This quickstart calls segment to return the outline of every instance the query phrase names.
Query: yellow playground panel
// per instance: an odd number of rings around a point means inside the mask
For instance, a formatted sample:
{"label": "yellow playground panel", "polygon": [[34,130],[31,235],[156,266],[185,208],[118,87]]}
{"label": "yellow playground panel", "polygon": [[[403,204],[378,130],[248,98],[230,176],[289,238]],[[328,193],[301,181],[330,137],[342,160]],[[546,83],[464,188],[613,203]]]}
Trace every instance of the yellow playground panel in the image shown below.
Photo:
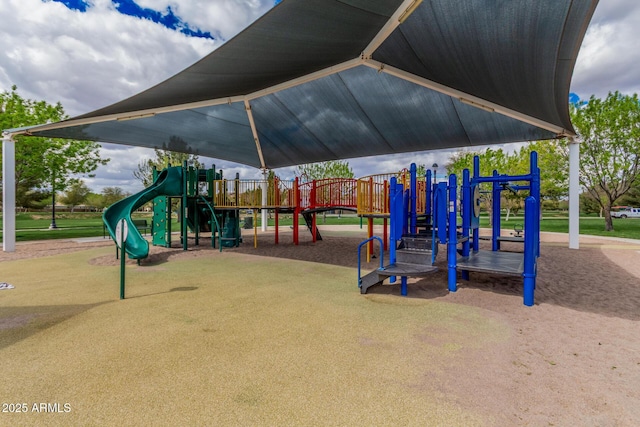
{"label": "yellow playground panel", "polygon": [[[389,187],[391,179],[395,177],[398,183],[403,185],[405,189],[410,188],[410,173],[406,168],[401,171],[396,173],[378,174],[372,175],[358,179],[357,195],[358,199],[357,206],[357,211],[358,215],[368,217],[385,217],[389,216]],[[417,214],[424,214],[426,209],[425,204],[426,183],[424,177],[418,177],[417,182],[417,203],[416,210]]]}

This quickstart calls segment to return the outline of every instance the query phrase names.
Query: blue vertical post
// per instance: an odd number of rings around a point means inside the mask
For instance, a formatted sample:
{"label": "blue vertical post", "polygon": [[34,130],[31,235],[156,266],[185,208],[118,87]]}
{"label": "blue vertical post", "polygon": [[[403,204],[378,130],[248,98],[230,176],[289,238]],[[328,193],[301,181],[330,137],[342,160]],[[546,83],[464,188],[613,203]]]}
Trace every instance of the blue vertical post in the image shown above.
{"label": "blue vertical post", "polygon": [[410,210],[409,217],[410,215],[409,231],[412,235],[416,233],[417,214],[417,168],[415,162],[410,165]]}
{"label": "blue vertical post", "polygon": [[432,207],[432,194],[431,175],[431,171],[428,169],[425,176],[425,191],[426,195],[425,206],[426,221],[427,227],[434,222],[431,221],[433,216]]}
{"label": "blue vertical post", "polygon": [[[473,161],[473,183],[478,184],[477,179],[480,175],[480,171],[479,156],[475,155]],[[478,228],[474,228],[473,233],[472,251],[477,252],[479,249],[479,226]]]}
{"label": "blue vertical post", "polygon": [[[498,239],[501,233],[500,220],[501,215],[500,211],[501,207],[500,205],[501,189],[499,182],[497,180],[492,182],[492,251],[498,251],[500,248],[500,243]],[[498,173],[495,169],[493,172],[493,177],[498,177]]]}
{"label": "blue vertical post", "polygon": [[537,246],[535,229],[537,221],[535,217],[536,211],[538,210],[536,206],[538,202],[533,196],[528,196],[525,201],[525,215],[524,270],[523,274],[524,284],[524,305],[531,306],[534,304],[534,297],[536,282],[536,250]]}
{"label": "blue vertical post", "polygon": [[400,192],[402,195],[402,217],[401,215],[402,221],[402,235],[409,233],[409,210],[410,194],[409,190],[401,190]]}
{"label": "blue vertical post", "polygon": [[457,264],[457,222],[457,208],[456,204],[457,200],[457,190],[456,175],[452,173],[449,177],[448,218],[448,235],[447,250],[448,272],[448,288],[450,292],[456,292],[457,288],[457,276],[456,272]]}
{"label": "blue vertical post", "polygon": [[[461,199],[462,203],[461,213],[462,215],[462,236],[464,241],[462,245],[462,256],[466,257],[469,256],[470,250],[470,232],[472,209],[472,201],[470,179],[470,174],[468,169],[464,169],[463,173],[461,193],[462,195]],[[469,280],[469,270],[462,270],[462,279]]]}
{"label": "blue vertical post", "polygon": [[[399,203],[398,203],[402,220],[402,232],[398,237],[398,241],[404,235],[408,232],[409,220],[408,210],[409,208],[410,191],[404,189],[402,185],[399,186]],[[401,295],[406,297],[407,293],[407,276],[401,276]]]}
{"label": "blue vertical post", "polygon": [[530,188],[530,195],[536,199],[536,210],[534,214],[536,223],[534,232],[536,235],[536,256],[540,257],[540,219],[541,213],[540,180],[540,171],[538,167],[538,153],[533,150],[530,154],[530,173],[531,177]]}
{"label": "blue vertical post", "polygon": [[[390,212],[390,243],[389,251],[390,265],[396,264],[396,253],[397,225],[399,218],[397,218],[397,210],[396,205],[397,199],[396,195],[398,186],[396,177],[392,177],[390,181],[389,194],[389,198],[390,204],[389,208]],[[390,283],[395,283],[397,277],[393,276],[389,278]]]}

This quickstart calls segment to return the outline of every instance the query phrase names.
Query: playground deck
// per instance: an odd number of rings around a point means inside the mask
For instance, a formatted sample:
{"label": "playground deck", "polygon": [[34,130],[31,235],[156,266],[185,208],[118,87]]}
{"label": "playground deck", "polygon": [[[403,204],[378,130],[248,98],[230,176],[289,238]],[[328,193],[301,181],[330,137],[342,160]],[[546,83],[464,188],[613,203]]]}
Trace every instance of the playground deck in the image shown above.
{"label": "playground deck", "polygon": [[480,251],[469,256],[459,258],[457,262],[457,266],[459,270],[464,270],[491,273],[499,273],[507,275],[513,275],[520,276],[524,271],[524,258],[523,253],[488,251]]}
{"label": "playground deck", "polygon": [[398,262],[388,266],[383,270],[378,270],[376,271],[379,276],[384,276],[388,277],[395,276],[421,276],[430,274],[436,271],[438,268],[429,264],[417,264]]}

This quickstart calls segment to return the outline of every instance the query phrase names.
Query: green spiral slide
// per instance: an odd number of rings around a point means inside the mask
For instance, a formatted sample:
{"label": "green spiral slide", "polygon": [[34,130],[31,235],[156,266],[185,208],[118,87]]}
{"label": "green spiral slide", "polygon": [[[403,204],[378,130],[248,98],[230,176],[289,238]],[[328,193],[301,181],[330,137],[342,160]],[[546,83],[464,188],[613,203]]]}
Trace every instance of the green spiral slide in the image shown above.
{"label": "green spiral slide", "polygon": [[157,177],[154,183],[150,186],[138,193],[121,200],[115,203],[105,210],[103,214],[103,220],[108,230],[111,237],[116,240],[115,230],[118,223],[123,219],[126,221],[128,230],[125,249],[131,259],[142,259],[147,257],[149,252],[149,243],[140,233],[132,222],[131,213],[146,203],[158,196],[181,196],[183,187],[183,171],[182,167],[170,167],[163,170]]}

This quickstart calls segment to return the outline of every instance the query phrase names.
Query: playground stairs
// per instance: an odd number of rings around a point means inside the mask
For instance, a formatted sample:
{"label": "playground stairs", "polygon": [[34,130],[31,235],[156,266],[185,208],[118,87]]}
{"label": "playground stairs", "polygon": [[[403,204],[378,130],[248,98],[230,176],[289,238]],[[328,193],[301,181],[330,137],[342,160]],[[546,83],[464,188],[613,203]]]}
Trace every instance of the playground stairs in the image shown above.
{"label": "playground stairs", "polygon": [[433,253],[432,251],[431,236],[416,234],[403,236],[398,244],[396,251],[396,263],[387,265],[382,269],[375,270],[361,278],[360,287],[361,294],[367,293],[368,289],[374,286],[382,284],[388,278],[394,276],[420,277],[425,276],[437,271],[437,267],[432,265]]}
{"label": "playground stairs", "polygon": [[[302,215],[309,230],[312,234],[312,236],[314,232],[313,229],[313,213],[307,212],[302,212]],[[316,240],[321,241],[322,237],[319,232],[319,230],[316,226],[315,231]]]}
{"label": "playground stairs", "polygon": [[431,219],[426,216],[418,216],[416,220],[416,227],[419,231],[419,233],[431,233]]}

